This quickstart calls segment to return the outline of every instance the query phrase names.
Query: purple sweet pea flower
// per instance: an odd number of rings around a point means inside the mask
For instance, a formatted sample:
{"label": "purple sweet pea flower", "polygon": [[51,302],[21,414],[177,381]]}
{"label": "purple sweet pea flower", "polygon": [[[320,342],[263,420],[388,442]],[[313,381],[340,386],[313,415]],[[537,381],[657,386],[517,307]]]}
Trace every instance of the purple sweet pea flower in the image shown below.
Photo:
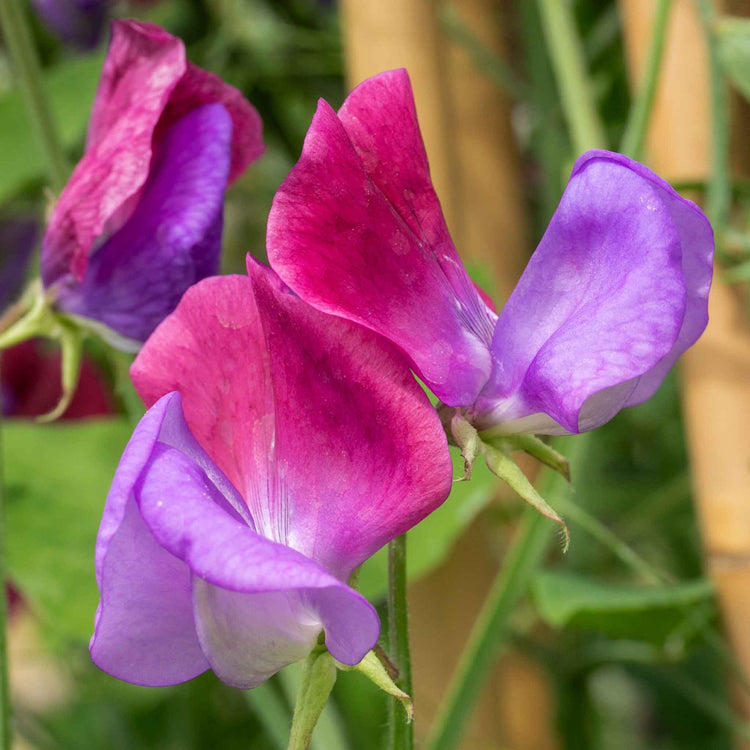
{"label": "purple sweet pea flower", "polygon": [[478,429],[501,433],[530,432],[544,434],[574,433],[600,426],[624,407],[649,399],[681,353],[696,341],[707,324],[707,299],[712,276],[713,230],[700,210],[647,168],[622,155],[594,150],[579,157],[555,215],[518,284],[498,318],[470,280],[451,241],[430,177],[407,72],[400,69],[370,78],[353,91],[337,114],[322,100],[307,134],[302,156],[276,195],[268,226],[268,253],[272,266],[296,293],[321,310],[361,323],[396,343],[410,359],[413,369],[446,405],[458,408]]}
{"label": "purple sweet pea flower", "polygon": [[186,61],[183,42],[154,25],[121,20],[113,25],[113,34],[91,118],[86,151],[57,202],[43,241],[41,262],[42,278],[59,310],[93,321],[114,344],[135,350],[175,306],[186,289],[200,279],[218,272],[223,216],[223,198],[226,185],[238,177],[263,151],[261,118],[239,91]]}
{"label": "purple sweet pea flower", "polygon": [[346,583],[353,571],[377,549],[421,520],[447,497],[451,484],[451,465],[440,421],[397,350],[363,327],[319,313],[290,292],[271,270],[249,261],[248,277],[232,276],[207,279],[190,289],[141,350],[130,374],[149,409],[126,448],[107,499],[96,548],[96,568],[101,600],[90,650],[96,664],[119,679],[150,686],[169,685],[189,679],[210,668],[226,683],[243,688],[255,687],[285,665],[306,657],[323,632],[329,653],[344,664],[357,664],[376,643],[380,626],[374,608]]}
{"label": "purple sweet pea flower", "polygon": [[112,0],[31,0],[37,13],[47,27],[65,42],[83,49],[91,49],[97,46],[101,39],[112,4]]}

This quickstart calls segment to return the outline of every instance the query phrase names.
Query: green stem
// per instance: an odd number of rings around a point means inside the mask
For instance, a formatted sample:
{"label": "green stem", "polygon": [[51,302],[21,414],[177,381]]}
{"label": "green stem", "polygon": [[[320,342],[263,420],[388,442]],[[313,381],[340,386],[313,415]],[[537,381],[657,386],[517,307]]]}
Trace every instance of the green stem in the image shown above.
{"label": "green stem", "polygon": [[630,110],[626,127],[620,147],[621,152],[639,160],[641,159],[647,128],[652,110],[665,43],[667,23],[671,6],[671,0],[659,0],[655,13],[654,23],[648,55],[645,74]]}
{"label": "green stem", "polygon": [[[6,587],[7,579],[5,568],[5,540],[6,536],[5,509],[4,501],[5,497],[2,467],[2,445],[0,441],[0,587],[0,726],[0,750],[10,750],[12,742],[11,719],[11,711],[9,689],[7,654],[7,628],[8,600]],[[1,432],[2,415],[0,411],[0,430]]]}
{"label": "green stem", "polygon": [[700,0],[699,6],[704,25],[709,55],[712,126],[712,166],[711,175],[707,187],[707,214],[717,236],[721,237],[728,222],[732,193],[729,164],[729,143],[728,94],[719,59],[714,27],[714,9],[710,0]]}
{"label": "green stem", "polygon": [[570,131],[573,144],[577,152],[581,153],[589,149],[606,147],[606,137],[603,125],[591,96],[592,87],[587,75],[583,50],[576,27],[575,21],[569,0],[537,0],[543,29],[559,89],[563,108]]}
{"label": "green stem", "polygon": [[24,100],[32,126],[36,133],[39,145],[47,161],[50,184],[55,193],[61,191],[66,182],[69,171],[67,160],[48,103],[42,79],[40,63],[24,11],[17,0],[0,0],[0,27],[15,70],[16,80]]}
{"label": "green stem", "polygon": [[288,750],[307,750],[310,746],[313,732],[335,683],[337,672],[334,661],[325,648],[313,650],[304,663],[302,677],[297,696],[289,739]]}
{"label": "green stem", "polygon": [[[409,647],[406,560],[406,535],[402,535],[389,543],[388,554],[389,587],[388,594],[388,625],[390,657],[400,671],[396,682],[397,686],[411,697],[412,693],[412,682],[410,652]],[[389,747],[393,750],[411,750],[413,746],[413,726],[406,716],[397,699],[392,698],[389,705]]]}

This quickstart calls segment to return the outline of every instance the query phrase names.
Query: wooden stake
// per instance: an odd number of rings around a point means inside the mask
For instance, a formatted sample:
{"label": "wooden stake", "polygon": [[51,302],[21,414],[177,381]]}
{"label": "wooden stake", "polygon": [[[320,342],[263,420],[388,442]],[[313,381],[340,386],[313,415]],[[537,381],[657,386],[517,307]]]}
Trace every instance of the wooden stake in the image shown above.
{"label": "wooden stake", "polygon": [[[708,570],[716,585],[721,609],[734,654],[746,673],[750,674],[750,354],[750,330],[746,311],[736,290],[724,284],[718,267],[709,302],[710,323],[699,343],[682,358],[683,396],[695,492]],[[710,117],[707,51],[696,4],[690,0],[673,1],[664,62],[648,144],[651,165],[668,180],[704,178],[710,174]],[[640,78],[650,33],[653,0],[621,0],[626,46],[634,82]],[[740,706],[746,719],[750,719],[750,694],[739,690]],[[748,129],[748,121],[737,134],[742,137]]]}

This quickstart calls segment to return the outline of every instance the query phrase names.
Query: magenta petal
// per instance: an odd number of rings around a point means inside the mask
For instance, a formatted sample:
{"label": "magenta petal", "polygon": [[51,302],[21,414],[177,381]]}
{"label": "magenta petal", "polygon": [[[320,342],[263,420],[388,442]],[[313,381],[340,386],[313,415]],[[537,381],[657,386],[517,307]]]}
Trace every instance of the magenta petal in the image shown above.
{"label": "magenta petal", "polygon": [[184,48],[180,40],[149,24],[122,21],[114,23],[110,45],[92,114],[86,151],[55,205],[44,240],[42,255],[42,278],[47,286],[71,270],[78,280],[84,276],[89,252],[97,238],[119,228],[130,213],[149,172],[152,153],[152,136],[171,93],[186,68]]}
{"label": "magenta petal", "polygon": [[396,351],[381,338],[361,327],[316,311],[286,289],[271,271],[251,262],[250,279],[239,277],[208,279],[189,290],[174,313],[161,324],[143,348],[131,371],[134,383],[148,405],[170,390],[181,392],[187,421],[196,437],[245,498],[260,533],[309,556],[342,580],[381,546],[419,521],[443,501],[451,488],[451,467],[444,434],[434,410]]}
{"label": "magenta petal", "polygon": [[222,104],[210,104],[191,111],[172,127],[159,148],[146,186],[135,210],[126,224],[92,255],[86,275],[81,283],[60,284],[56,299],[60,309],[99,321],[127,339],[143,342],[160,322],[175,308],[185,290],[200,279],[218,272],[220,251],[224,192],[228,176],[232,122]]}
{"label": "magenta petal", "polygon": [[[705,325],[712,247],[710,228],[697,207],[680,197],[647,169],[616,153],[592,152],[579,159],[556,214],[514,292],[500,314],[492,346],[496,364],[491,381],[477,403],[478,421],[483,428],[522,419],[537,432],[590,430],[611,418],[621,407],[649,397],[678,355],[697,338]],[[542,413],[555,421],[545,424],[533,415]]]}
{"label": "magenta petal", "polygon": [[349,96],[338,116],[321,100],[307,135],[301,158],[277,193],[269,219],[267,247],[272,266],[293,290],[317,308],[355,321],[379,332],[403,349],[422,378],[443,402],[456,406],[471,403],[491,374],[490,346],[495,316],[485,305],[465,271],[452,244],[430,178],[407,72],[394,70],[365,81]]}

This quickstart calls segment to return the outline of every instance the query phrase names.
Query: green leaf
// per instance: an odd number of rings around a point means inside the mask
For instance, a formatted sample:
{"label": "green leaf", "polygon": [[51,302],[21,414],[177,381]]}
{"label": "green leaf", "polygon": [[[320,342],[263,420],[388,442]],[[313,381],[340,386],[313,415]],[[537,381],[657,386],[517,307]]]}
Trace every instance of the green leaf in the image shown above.
{"label": "green leaf", "polygon": [[[454,543],[475,517],[489,502],[497,491],[497,480],[481,462],[476,462],[470,481],[454,483],[450,496],[443,505],[408,532],[407,573],[411,581],[429,573],[446,558]],[[358,588],[367,598],[376,599],[384,595],[387,589],[387,550],[383,548],[372,558],[364,563],[358,576]],[[464,463],[458,450],[451,447],[454,477],[463,477]]]}
{"label": "green leaf", "polygon": [[601,632],[611,637],[662,643],[681,625],[692,608],[699,604],[710,601],[713,596],[713,588],[709,580],[700,580],[663,586],[645,587],[602,583],[583,576],[568,573],[542,572],[535,579],[532,585],[533,597],[543,619],[555,628],[569,627]]}
{"label": "green leaf", "polygon": [[[70,149],[77,145],[83,137],[97,86],[103,59],[100,53],[70,60],[46,72],[45,81],[52,114],[56,121],[64,147]],[[43,177],[46,171],[46,162],[38,147],[30,128],[26,111],[19,91],[13,89],[0,97],[0,151],[3,155],[3,167],[0,171],[0,203],[4,202],[31,181]]]}
{"label": "green leaf", "polygon": [[724,71],[731,81],[746,98],[750,101],[750,19],[740,18],[724,18],[718,21],[716,31],[716,38],[719,60]]}
{"label": "green leaf", "polygon": [[7,562],[10,576],[34,610],[61,637],[89,639],[99,598],[94,573],[94,547],[104,503],[114,472],[131,430],[125,419],[98,419],[78,422],[43,425],[21,420],[4,422],[2,433],[3,467],[5,481]]}

